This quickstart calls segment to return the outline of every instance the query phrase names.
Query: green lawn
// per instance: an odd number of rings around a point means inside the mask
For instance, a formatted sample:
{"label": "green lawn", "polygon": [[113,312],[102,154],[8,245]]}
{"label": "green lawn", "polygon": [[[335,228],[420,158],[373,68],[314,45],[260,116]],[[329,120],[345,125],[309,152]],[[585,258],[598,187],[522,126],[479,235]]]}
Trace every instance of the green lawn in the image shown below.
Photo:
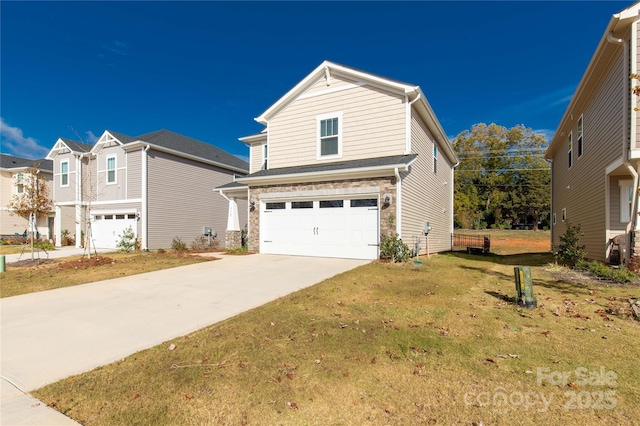
{"label": "green lawn", "polygon": [[[640,288],[591,282],[585,285],[571,282],[561,268],[548,266],[549,255],[519,255],[505,256],[441,255],[403,266],[371,263],[194,333],[132,355],[120,361],[36,390],[34,396],[85,425],[288,424],[463,424],[556,424],[585,425],[600,424],[637,425],[640,395],[640,323],[633,318],[626,303],[627,297],[638,297]],[[531,264],[538,309],[523,309],[512,304],[514,292],[513,268],[514,264]]]}

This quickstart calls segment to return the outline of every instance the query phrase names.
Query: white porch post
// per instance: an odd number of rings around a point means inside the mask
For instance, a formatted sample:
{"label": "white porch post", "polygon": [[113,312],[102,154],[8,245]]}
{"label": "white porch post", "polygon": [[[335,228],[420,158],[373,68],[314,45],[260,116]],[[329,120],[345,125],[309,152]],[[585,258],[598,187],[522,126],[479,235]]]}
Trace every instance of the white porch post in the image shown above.
{"label": "white porch post", "polygon": [[80,202],[76,202],[75,205],[75,244],[76,248],[82,248],[82,226],[83,222],[82,213],[82,207]]}
{"label": "white porch post", "polygon": [[237,201],[236,201],[235,197],[229,197],[228,220],[227,231],[239,231],[240,229],[238,211]]}
{"label": "white porch post", "polygon": [[56,205],[55,207],[54,228],[55,243],[56,247],[60,247],[62,246],[61,225],[61,217],[62,215],[60,206]]}

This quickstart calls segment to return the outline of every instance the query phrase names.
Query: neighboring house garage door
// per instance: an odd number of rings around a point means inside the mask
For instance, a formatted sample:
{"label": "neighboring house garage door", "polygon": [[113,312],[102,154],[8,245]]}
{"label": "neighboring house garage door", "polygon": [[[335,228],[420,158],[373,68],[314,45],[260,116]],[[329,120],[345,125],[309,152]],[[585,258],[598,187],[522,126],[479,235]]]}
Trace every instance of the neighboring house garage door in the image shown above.
{"label": "neighboring house garage door", "polygon": [[260,226],[260,252],[265,253],[310,256],[364,259],[376,259],[378,255],[379,214],[377,197],[367,199],[338,199],[295,201],[270,201],[261,203]]}
{"label": "neighboring house garage door", "polygon": [[137,229],[136,220],[136,213],[114,213],[112,214],[94,214],[94,219],[91,224],[92,238],[92,247],[99,248],[113,248],[115,249],[120,237],[127,228],[131,227],[135,234]]}

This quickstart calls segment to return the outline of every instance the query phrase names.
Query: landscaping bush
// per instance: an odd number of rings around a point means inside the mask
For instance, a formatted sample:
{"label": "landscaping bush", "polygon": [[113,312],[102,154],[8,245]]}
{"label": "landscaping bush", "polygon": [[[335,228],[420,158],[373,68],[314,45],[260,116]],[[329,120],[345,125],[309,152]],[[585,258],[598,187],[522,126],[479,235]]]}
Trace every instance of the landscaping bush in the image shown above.
{"label": "landscaping bush", "polygon": [[211,240],[206,236],[202,235],[195,238],[190,244],[191,250],[198,251],[213,249],[217,248],[219,245],[219,241],[215,239],[211,238]]}
{"label": "landscaping bush", "polygon": [[637,275],[631,271],[623,268],[613,268],[597,261],[590,261],[578,260],[575,265],[575,269],[587,272],[601,279],[621,283],[626,283],[634,281],[637,277]]}
{"label": "landscaping bush", "polygon": [[37,241],[35,242],[34,243],[34,247],[39,248],[45,250],[54,250],[54,245],[47,241]]}
{"label": "landscaping bush", "polygon": [[174,237],[172,241],[171,247],[173,251],[180,252],[186,252],[187,250],[187,245],[178,237]]}
{"label": "landscaping bush", "polygon": [[126,253],[130,253],[130,252],[139,250],[139,243],[135,235],[131,226],[130,226],[123,231],[122,235],[119,235],[120,239],[117,243],[116,246],[117,249]]}
{"label": "landscaping bush", "polygon": [[579,261],[583,260],[587,253],[584,245],[579,245],[579,242],[583,235],[580,226],[581,225],[573,226],[568,223],[566,233],[560,236],[560,244],[553,246],[552,251],[557,263],[573,266]]}
{"label": "landscaping bush", "polygon": [[402,262],[406,261],[412,256],[409,247],[400,239],[398,233],[393,235],[383,236],[380,245],[380,255],[381,259],[387,259],[393,262]]}
{"label": "landscaping bush", "polygon": [[71,246],[75,245],[75,238],[71,236],[69,230],[65,229],[61,231],[61,245],[64,246]]}

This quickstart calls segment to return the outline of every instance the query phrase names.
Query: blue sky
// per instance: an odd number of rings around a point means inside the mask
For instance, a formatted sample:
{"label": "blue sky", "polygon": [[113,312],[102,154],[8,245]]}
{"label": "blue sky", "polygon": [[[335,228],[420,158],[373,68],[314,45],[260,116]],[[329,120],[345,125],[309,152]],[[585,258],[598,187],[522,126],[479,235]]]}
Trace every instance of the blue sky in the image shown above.
{"label": "blue sky", "polygon": [[551,137],[612,15],[633,3],[612,1],[528,2],[205,2],[2,2],[1,6],[0,100],[1,152],[29,158],[43,157],[59,137],[92,142],[107,129],[134,136],[164,128],[207,142],[240,156],[248,156],[248,149],[237,139],[263,129],[253,120],[325,59],[420,86],[450,138],[478,122],[495,123],[509,127],[522,124]]}

